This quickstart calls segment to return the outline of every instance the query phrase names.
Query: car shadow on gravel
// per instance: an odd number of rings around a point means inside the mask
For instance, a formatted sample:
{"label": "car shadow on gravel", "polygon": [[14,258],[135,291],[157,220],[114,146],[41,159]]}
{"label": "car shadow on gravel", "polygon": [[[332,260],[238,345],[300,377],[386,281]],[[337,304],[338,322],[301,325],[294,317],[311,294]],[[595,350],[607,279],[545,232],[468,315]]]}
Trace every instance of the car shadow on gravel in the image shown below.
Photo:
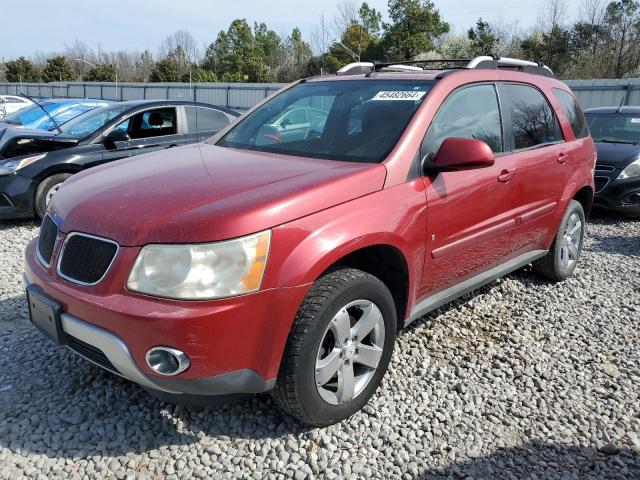
{"label": "car shadow on gravel", "polygon": [[68,459],[96,455],[110,457],[165,448],[174,449],[206,440],[210,446],[220,441],[228,445],[242,439],[280,438],[289,435],[299,435],[312,430],[280,412],[269,395],[252,396],[244,400],[203,407],[187,407],[164,402],[154,397],[135,384],[103,370],[63,347],[55,346],[30,324],[26,312],[24,295],[0,299],[0,446],[11,450],[45,455],[50,458]]}
{"label": "car shadow on gravel", "polygon": [[472,478],[476,480],[485,479],[570,479],[574,480],[635,479],[640,478],[640,454],[628,448],[619,448],[609,445],[600,449],[538,442],[535,441],[521,446],[499,450],[490,456],[460,460],[446,466],[424,471],[414,478],[422,480],[449,478],[461,479]]}

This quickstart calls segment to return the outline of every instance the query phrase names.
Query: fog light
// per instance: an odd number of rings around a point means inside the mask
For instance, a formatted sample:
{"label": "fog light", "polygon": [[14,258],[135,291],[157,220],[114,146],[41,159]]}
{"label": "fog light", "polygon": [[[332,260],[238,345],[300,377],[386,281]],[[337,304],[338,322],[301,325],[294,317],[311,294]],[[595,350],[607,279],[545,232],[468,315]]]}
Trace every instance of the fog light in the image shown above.
{"label": "fog light", "polygon": [[166,376],[173,376],[183,372],[189,368],[190,364],[190,360],[187,354],[179,350],[173,348],[160,346],[151,348],[146,355],[146,360],[149,367],[157,373]]}
{"label": "fog light", "polygon": [[640,204],[640,192],[635,192],[630,194],[625,198],[624,203],[630,205]]}

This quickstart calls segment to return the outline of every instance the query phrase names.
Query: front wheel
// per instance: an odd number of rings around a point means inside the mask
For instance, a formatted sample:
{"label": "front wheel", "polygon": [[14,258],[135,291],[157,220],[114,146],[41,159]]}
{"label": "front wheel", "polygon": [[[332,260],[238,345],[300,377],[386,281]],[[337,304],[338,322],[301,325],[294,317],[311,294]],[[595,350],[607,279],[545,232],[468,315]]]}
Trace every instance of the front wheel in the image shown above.
{"label": "front wheel", "polygon": [[45,216],[48,205],[54,195],[65,180],[69,178],[72,174],[66,173],[62,173],[58,174],[55,174],[43,180],[37,187],[35,198],[35,214],[41,219]]}
{"label": "front wheel", "polygon": [[552,281],[560,281],[564,280],[572,275],[576,267],[582,251],[586,223],[584,211],[582,206],[578,201],[572,200],[569,204],[560,224],[558,231],[551,247],[547,255],[533,263],[533,267],[536,272],[542,276]]}
{"label": "front wheel", "polygon": [[298,311],[287,344],[273,395],[277,403],[288,413],[305,423],[316,426],[327,426],[348,418],[366,404],[381,382],[390,361],[396,336],[397,322],[394,301],[387,287],[377,278],[356,269],[343,269],[327,274],[314,284]]}

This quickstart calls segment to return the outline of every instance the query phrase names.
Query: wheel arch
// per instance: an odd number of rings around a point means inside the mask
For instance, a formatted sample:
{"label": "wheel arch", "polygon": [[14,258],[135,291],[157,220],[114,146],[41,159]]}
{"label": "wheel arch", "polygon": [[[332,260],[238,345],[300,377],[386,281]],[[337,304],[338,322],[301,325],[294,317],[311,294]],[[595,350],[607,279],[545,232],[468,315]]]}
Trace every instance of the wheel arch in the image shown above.
{"label": "wheel arch", "polygon": [[318,279],[327,273],[342,268],[352,268],[360,270],[374,276],[384,283],[391,293],[395,303],[398,325],[402,326],[406,318],[409,292],[409,272],[406,260],[402,252],[394,246],[387,244],[376,244],[357,249],[335,261],[318,276]]}

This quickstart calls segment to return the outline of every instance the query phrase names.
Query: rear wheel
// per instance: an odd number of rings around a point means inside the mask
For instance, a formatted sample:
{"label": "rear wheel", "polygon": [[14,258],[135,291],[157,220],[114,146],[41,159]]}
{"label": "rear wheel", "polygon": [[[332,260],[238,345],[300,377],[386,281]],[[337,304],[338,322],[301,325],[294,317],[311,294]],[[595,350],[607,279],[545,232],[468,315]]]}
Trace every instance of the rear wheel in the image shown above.
{"label": "rear wheel", "polygon": [[328,274],[316,282],[300,307],[290,334],[273,394],[276,401],[284,410],[302,422],[316,426],[326,426],[346,419],[365,405],[380,384],[389,364],[395,340],[397,324],[394,302],[390,292],[380,280],[364,272],[353,269],[344,269]]}
{"label": "rear wheel", "polygon": [[585,216],[583,208],[579,202],[572,200],[566,210],[553,243],[547,255],[533,263],[534,272],[535,271],[544,277],[552,281],[560,281],[564,280],[572,275],[576,267],[582,251],[585,229]]}
{"label": "rear wheel", "polygon": [[41,220],[46,213],[47,207],[51,199],[64,181],[72,175],[68,173],[59,173],[51,176],[42,181],[37,188],[35,198],[35,213]]}

